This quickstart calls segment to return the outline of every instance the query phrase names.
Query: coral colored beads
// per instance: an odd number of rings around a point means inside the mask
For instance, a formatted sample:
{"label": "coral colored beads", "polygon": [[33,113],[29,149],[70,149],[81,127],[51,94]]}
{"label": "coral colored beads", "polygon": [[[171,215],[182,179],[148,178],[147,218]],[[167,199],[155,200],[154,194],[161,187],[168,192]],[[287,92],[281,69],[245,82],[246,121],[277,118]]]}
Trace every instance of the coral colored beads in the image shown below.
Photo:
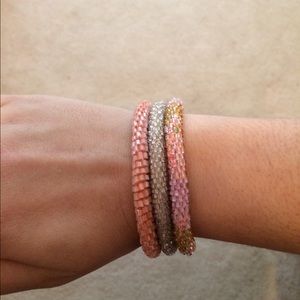
{"label": "coral colored beads", "polygon": [[148,143],[147,139],[148,119],[151,105],[148,101],[143,101],[136,109],[133,122],[132,133],[132,187],[137,224],[137,228],[139,233],[141,246],[146,255],[153,258],[158,256],[161,250],[157,238],[151,200],[151,193],[149,179]]}

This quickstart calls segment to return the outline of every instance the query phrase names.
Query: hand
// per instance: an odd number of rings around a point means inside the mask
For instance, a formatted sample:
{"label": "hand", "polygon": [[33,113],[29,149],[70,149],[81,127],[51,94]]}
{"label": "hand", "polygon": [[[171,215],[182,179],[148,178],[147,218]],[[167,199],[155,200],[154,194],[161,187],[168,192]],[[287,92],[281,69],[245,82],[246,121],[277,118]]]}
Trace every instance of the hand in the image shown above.
{"label": "hand", "polygon": [[98,105],[81,101],[54,97],[36,96],[3,96],[1,100],[2,118],[2,141],[1,156],[2,160],[1,179],[1,217],[2,221],[1,236],[1,284],[3,293],[35,288],[55,286],[65,283],[85,274],[138,247],[138,242],[131,191],[130,158],[131,112],[123,109]]}

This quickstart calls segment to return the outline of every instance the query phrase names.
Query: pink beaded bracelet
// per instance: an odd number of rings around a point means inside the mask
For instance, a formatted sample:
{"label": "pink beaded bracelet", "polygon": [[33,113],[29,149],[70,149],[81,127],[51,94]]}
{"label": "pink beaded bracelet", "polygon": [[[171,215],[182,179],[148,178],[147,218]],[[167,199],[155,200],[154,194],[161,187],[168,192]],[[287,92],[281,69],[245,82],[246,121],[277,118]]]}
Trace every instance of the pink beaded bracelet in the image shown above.
{"label": "pink beaded bracelet", "polygon": [[187,182],[188,182],[187,178],[184,155],[183,132],[183,105],[180,99],[174,98],[168,102],[165,114],[165,135],[168,163],[170,192],[172,203],[172,215],[175,228],[175,235],[178,248],[182,254],[190,255],[195,251],[196,245],[191,230],[191,226],[189,206],[189,202]]}
{"label": "pink beaded bracelet", "polygon": [[156,232],[151,197],[149,170],[148,149],[147,131],[148,127],[148,121],[151,104],[147,101],[142,101],[137,107],[134,116],[132,131],[132,187],[137,224],[138,234],[139,232],[141,246],[146,255],[153,258],[158,256],[161,251]]}

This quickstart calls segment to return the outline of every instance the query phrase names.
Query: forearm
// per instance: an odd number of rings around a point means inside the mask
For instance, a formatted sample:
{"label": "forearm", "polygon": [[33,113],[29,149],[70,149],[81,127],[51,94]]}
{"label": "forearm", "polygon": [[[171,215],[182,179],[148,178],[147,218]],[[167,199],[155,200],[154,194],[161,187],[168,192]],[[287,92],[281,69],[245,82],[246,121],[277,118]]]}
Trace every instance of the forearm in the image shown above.
{"label": "forearm", "polygon": [[[1,146],[1,257],[1,292],[6,293],[28,289],[55,286],[74,279],[101,266],[139,247],[131,186],[131,128],[133,111],[68,99],[45,96],[1,96],[1,131],[3,142]],[[184,129],[185,133],[185,149],[190,192],[190,202],[193,232],[198,236],[300,253],[300,120],[263,120],[185,115]]]}
{"label": "forearm", "polygon": [[[189,182],[191,215],[193,232],[196,236],[245,244],[290,252],[300,253],[300,120],[256,119],[195,115],[185,115],[185,153]],[[124,201],[127,220],[131,227],[135,227],[135,220],[133,204],[130,187],[130,163],[126,172],[128,180],[128,187],[123,187],[127,197]],[[137,240],[137,233],[134,229],[135,237],[131,240]],[[130,131],[128,127],[125,134],[130,135]],[[130,156],[129,145],[126,154]]]}
{"label": "forearm", "polygon": [[300,120],[268,120],[192,115],[187,115],[185,119],[185,144],[187,167],[189,180],[192,224],[194,232],[197,236],[263,247],[291,252],[300,253]]}

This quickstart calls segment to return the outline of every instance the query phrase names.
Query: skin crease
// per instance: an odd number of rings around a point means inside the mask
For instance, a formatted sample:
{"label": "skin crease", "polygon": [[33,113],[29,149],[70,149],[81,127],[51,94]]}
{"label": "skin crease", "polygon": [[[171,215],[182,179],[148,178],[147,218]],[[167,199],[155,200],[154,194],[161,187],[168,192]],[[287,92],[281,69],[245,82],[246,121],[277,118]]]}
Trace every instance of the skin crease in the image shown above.
{"label": "skin crease", "polygon": [[[30,289],[57,286],[75,279],[139,247],[131,189],[131,166],[130,145],[132,112],[124,109],[94,104],[77,100],[45,96],[1,96],[1,290],[2,294]],[[300,253],[300,120],[269,120],[193,115],[185,115],[184,125],[186,162],[189,181],[191,215],[193,232],[197,236],[263,247],[296,253]]]}

